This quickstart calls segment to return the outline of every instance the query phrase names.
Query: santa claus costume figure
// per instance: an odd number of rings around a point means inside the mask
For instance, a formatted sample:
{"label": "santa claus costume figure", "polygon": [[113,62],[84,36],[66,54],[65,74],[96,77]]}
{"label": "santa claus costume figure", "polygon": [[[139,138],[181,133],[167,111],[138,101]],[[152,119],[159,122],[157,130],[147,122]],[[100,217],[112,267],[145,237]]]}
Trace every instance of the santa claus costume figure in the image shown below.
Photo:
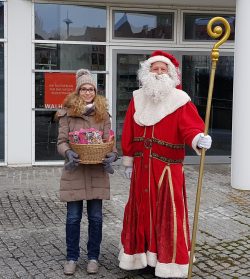
{"label": "santa claus costume figure", "polygon": [[171,55],[162,51],[155,51],[148,60],[142,63],[138,73],[141,88],[133,92],[133,97],[129,105],[125,119],[122,136],[123,163],[125,167],[125,176],[131,179],[129,198],[125,208],[121,241],[122,246],[119,256],[119,267],[126,270],[142,269],[148,265],[155,268],[155,275],[162,278],[187,278],[190,247],[190,241],[187,204],[183,163],[185,152],[185,144],[190,145],[199,155],[201,148],[210,149],[212,141],[210,135],[204,136],[204,123],[187,93],[180,89],[179,62]]}

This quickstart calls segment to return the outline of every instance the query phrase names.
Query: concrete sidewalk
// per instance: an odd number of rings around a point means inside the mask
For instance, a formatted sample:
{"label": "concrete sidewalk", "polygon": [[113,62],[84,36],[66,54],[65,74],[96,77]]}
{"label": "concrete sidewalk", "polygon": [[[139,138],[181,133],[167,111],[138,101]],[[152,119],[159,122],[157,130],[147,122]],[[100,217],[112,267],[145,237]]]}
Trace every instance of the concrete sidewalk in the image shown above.
{"label": "concrete sidewalk", "polygon": [[[154,270],[150,268],[130,272],[119,269],[117,259],[120,233],[122,225],[123,210],[128,196],[129,186],[129,181],[124,179],[122,175],[122,167],[116,166],[115,174],[111,176],[112,200],[104,202],[104,217],[103,240],[100,262],[101,267],[98,275],[86,275],[86,238],[87,226],[85,209],[82,225],[81,248],[81,256],[76,274],[70,277],[63,275],[63,265],[65,258],[65,223],[66,209],[65,204],[58,201],[58,191],[61,167],[0,168],[0,278],[12,279],[17,278],[29,279],[34,278],[38,279],[47,278],[51,279],[72,278],[108,278],[113,279],[124,278],[155,278],[153,274]],[[197,235],[196,262],[193,271],[193,278],[219,278],[223,279],[232,278],[250,278],[250,191],[241,191],[232,189],[230,185],[230,165],[206,165],[205,169],[199,218],[199,231]],[[198,175],[198,167],[189,165],[185,167],[189,207],[190,223],[192,223]]]}

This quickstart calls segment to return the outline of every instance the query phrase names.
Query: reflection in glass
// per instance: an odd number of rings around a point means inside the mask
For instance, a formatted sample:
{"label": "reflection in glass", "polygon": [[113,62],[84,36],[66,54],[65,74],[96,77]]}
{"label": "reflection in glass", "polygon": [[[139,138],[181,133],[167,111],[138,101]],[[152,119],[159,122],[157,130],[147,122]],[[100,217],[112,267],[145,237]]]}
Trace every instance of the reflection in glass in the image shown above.
{"label": "reflection in glass", "polygon": [[140,62],[146,60],[150,55],[138,54],[117,54],[117,90],[116,113],[116,132],[117,146],[120,152],[120,149],[122,129],[126,112],[131,98],[132,98],[132,94],[134,90],[138,89],[139,85],[137,78],[137,72],[139,68]]}
{"label": "reflection in glass", "polygon": [[[45,92],[45,79],[46,73],[41,73],[37,72],[39,73],[35,73],[35,108],[41,108],[52,109],[58,107],[53,105],[46,103],[45,105],[46,94],[51,94],[49,92]],[[104,74],[99,74],[98,72],[97,77],[97,86],[98,94],[105,96],[105,89],[106,75]],[[63,72],[65,73],[61,73],[63,75],[67,75],[67,73]],[[49,96],[47,95],[47,99],[49,99]],[[60,74],[60,73],[56,73],[57,75]],[[72,75],[72,73],[69,74]]]}
{"label": "reflection in glass", "polygon": [[35,129],[35,160],[38,161],[60,160],[64,159],[58,154],[57,150],[57,146],[58,128],[58,123],[54,118],[56,111],[36,111],[35,114],[35,124],[36,122]]}
{"label": "reflection in glass", "polygon": [[54,70],[76,70],[80,68],[86,68],[93,71],[105,71],[106,51],[106,47],[103,45],[82,45],[60,44],[35,44],[35,69]]}
{"label": "reflection in glass", "polygon": [[160,13],[154,12],[156,13],[148,12],[132,12],[114,11],[114,37],[117,38],[144,39],[142,38],[153,39],[169,39],[167,40],[173,39],[173,13]]}
{"label": "reflection in glass", "polygon": [[[209,133],[213,139],[213,148],[207,151],[208,155],[219,155],[230,156],[231,152],[232,117],[233,80],[233,75],[234,61],[233,56],[221,56],[217,64],[214,87],[212,105],[210,117],[210,125]],[[187,92],[198,109],[199,112],[203,119],[205,119],[205,114],[207,99],[211,62],[210,56],[192,55],[185,55],[182,59],[182,68],[183,90]]]}
{"label": "reflection in glass", "polygon": [[0,2],[0,38],[4,38],[4,3],[2,2]]}
{"label": "reflection in glass", "polygon": [[0,43],[0,161],[4,161],[4,156],[5,142],[4,138],[5,132],[4,134],[5,129],[4,124],[4,109],[5,111],[4,102],[4,44],[2,43]]}
{"label": "reflection in glass", "polygon": [[53,40],[88,41],[106,41],[106,9],[101,7],[88,7],[77,5],[48,4],[45,3],[43,4],[35,4],[35,39],[40,40]]}
{"label": "reflection in glass", "polygon": [[[207,25],[210,19],[214,17],[216,15],[200,14],[184,14],[184,40],[212,40],[212,39],[207,33]],[[233,15],[223,15],[224,18],[229,22],[231,29],[229,40],[234,40],[235,34],[235,16]],[[224,25],[219,22],[215,24],[221,26],[224,30]]]}

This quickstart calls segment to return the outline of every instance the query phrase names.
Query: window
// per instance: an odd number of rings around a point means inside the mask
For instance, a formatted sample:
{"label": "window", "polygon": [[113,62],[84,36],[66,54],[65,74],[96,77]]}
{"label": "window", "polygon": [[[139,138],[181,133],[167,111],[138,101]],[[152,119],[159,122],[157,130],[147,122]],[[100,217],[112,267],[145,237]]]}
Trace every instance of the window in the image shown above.
{"label": "window", "polygon": [[80,68],[86,68],[93,71],[105,71],[105,65],[106,45],[84,45],[62,44],[36,44],[35,49],[35,69],[52,70],[76,70]]}
{"label": "window", "polygon": [[57,150],[57,147],[56,142],[57,144],[58,130],[58,123],[55,119],[55,115],[56,111],[50,110],[52,111],[35,111],[35,119],[36,123],[35,132],[35,159],[39,161],[48,160],[60,160],[63,158],[58,154]]}
{"label": "window", "polygon": [[113,13],[113,20],[114,24],[113,29],[113,37],[121,39],[143,39],[166,40],[173,40],[173,27],[174,13],[147,12],[115,11]]}
{"label": "window", "polygon": [[116,108],[116,137],[117,147],[120,153],[121,151],[121,138],[125,115],[134,90],[138,89],[139,83],[137,77],[137,72],[140,66],[140,62],[144,61],[149,58],[149,55],[143,54],[129,54],[125,53],[123,54],[117,54],[117,69],[116,73],[117,77],[117,82],[116,87],[117,85]]}
{"label": "window", "polygon": [[[74,91],[75,87],[75,73],[71,72],[53,72],[51,73],[47,72],[36,72],[35,75],[35,109],[56,109],[60,108],[66,95]],[[105,96],[105,74],[99,73],[97,74],[93,74],[97,81],[97,86],[98,94]]]}
{"label": "window", "polygon": [[35,4],[35,40],[46,40],[89,41],[98,41],[102,42],[106,40],[106,12],[105,8],[99,7],[90,7],[71,5],[43,4]]}
{"label": "window", "polygon": [[2,38],[4,38],[4,3],[2,2],[0,2],[0,38],[4,39]]}
{"label": "window", "polygon": [[[234,61],[233,56],[220,56],[217,66],[215,78],[213,95],[210,118],[209,134],[213,137],[213,148],[207,151],[208,155],[213,155],[230,156],[231,152],[232,119],[232,109],[233,87],[233,77]],[[182,59],[182,76],[183,90],[187,92],[196,106],[201,116],[205,119],[206,106],[207,100],[211,62],[210,56],[202,55],[184,55]]]}
{"label": "window", "polygon": [[35,51],[35,90],[35,100],[34,104],[35,110],[35,161],[60,160],[62,159],[57,151],[56,145],[58,133],[58,123],[54,117],[57,109],[61,107],[64,99],[67,95],[74,91],[76,82],[75,75],[76,70],[83,68],[89,69],[95,77],[97,82],[97,89],[99,94],[105,95],[106,67],[106,9],[102,7],[91,7],[76,5],[48,4],[34,4],[35,10],[35,43],[34,47]]}
{"label": "window", "polygon": [[[198,40],[203,41],[212,40],[212,39],[207,33],[207,25],[210,19],[211,19],[217,15],[213,14],[184,14],[184,40],[192,40],[196,41]],[[233,15],[223,15],[224,18],[229,22],[231,29],[229,40],[234,40],[235,32],[235,16]],[[224,27],[222,24],[220,26]]]}
{"label": "window", "polygon": [[0,1],[0,160],[2,163],[5,159],[5,108],[5,97],[4,78],[5,75],[4,70],[4,20],[4,3]]}

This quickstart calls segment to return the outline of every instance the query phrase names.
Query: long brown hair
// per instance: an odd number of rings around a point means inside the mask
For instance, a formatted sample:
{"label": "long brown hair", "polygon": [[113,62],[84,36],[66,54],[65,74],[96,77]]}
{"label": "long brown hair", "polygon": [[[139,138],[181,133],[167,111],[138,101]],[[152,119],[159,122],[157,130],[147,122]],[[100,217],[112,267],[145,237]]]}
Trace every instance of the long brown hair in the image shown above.
{"label": "long brown hair", "polygon": [[[86,103],[80,95],[75,92],[74,92],[70,94],[64,99],[63,106],[63,107],[69,109],[70,115],[75,116],[79,116],[83,114],[85,107],[87,104]],[[94,117],[96,122],[100,122],[106,118],[107,117],[108,109],[108,104],[106,98],[100,95],[96,94],[93,100],[93,101],[95,105],[95,112]]]}

